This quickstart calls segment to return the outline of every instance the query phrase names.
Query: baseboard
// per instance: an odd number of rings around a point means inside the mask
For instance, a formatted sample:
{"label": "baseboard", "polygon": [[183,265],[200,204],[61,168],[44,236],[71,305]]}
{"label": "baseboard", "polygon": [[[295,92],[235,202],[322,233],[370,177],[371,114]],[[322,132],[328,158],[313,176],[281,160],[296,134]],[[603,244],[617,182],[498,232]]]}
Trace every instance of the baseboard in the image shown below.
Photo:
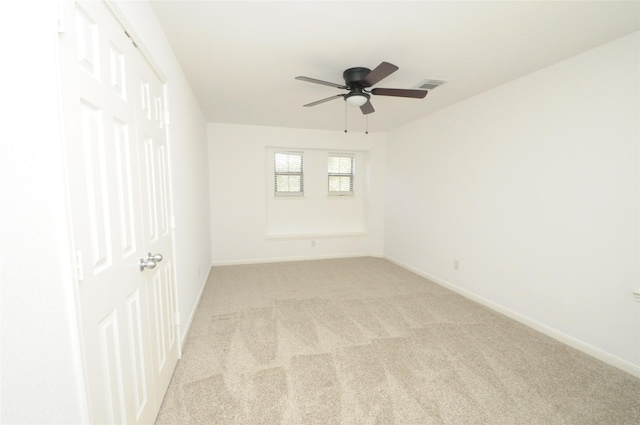
{"label": "baseboard", "polygon": [[242,265],[253,264],[276,263],[281,262],[304,261],[330,259],[348,258],[367,257],[372,257],[383,258],[383,255],[379,253],[347,253],[345,254],[339,254],[311,256],[301,256],[279,257],[274,258],[252,259],[230,260],[221,260],[212,262],[212,266]]}
{"label": "baseboard", "polygon": [[382,256],[397,265],[455,292],[467,298],[477,302],[491,309],[523,324],[580,351],[634,376],[640,378],[640,367],[586,343],[560,331],[550,327],[535,320],[480,296],[457,286],[445,280],[416,268],[387,255]]}
{"label": "baseboard", "polygon": [[197,311],[205,288],[211,272],[211,267],[210,265],[209,270],[201,284],[201,287],[197,297],[196,301],[192,310],[188,321],[185,327],[183,334],[180,339],[180,359],[182,355],[182,349],[183,349],[187,339],[193,320]]}

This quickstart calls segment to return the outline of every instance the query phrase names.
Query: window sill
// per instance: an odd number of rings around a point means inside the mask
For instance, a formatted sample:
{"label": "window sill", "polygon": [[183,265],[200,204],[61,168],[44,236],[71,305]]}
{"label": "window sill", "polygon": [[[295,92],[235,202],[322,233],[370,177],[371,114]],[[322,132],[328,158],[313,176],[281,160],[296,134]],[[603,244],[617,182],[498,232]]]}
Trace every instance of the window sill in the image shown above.
{"label": "window sill", "polygon": [[273,195],[273,198],[278,199],[286,199],[305,198],[305,195],[303,194],[294,193],[290,194],[286,194],[280,193],[282,194],[277,194]]}
{"label": "window sill", "polygon": [[358,237],[369,236],[369,232],[341,232],[337,233],[328,233],[306,234],[267,234],[264,238],[268,240],[287,239],[311,239],[328,238],[351,237]]}

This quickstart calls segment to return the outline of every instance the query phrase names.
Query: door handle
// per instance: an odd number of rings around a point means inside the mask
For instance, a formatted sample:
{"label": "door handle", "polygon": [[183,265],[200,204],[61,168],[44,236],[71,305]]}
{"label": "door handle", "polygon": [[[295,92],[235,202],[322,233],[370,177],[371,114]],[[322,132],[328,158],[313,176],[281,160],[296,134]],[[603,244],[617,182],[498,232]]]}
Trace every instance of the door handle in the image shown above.
{"label": "door handle", "polygon": [[160,262],[163,260],[163,256],[161,254],[157,254],[153,255],[150,253],[149,252],[146,260],[149,261]]}
{"label": "door handle", "polygon": [[151,259],[140,259],[139,266],[139,270],[142,272],[145,268],[152,269],[156,267],[156,262]]}

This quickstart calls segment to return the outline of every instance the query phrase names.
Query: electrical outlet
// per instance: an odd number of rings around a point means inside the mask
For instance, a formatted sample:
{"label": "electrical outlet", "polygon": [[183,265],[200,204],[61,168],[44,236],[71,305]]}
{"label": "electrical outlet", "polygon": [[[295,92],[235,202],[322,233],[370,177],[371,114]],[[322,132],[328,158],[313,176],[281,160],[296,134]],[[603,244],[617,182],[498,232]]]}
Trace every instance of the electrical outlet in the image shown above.
{"label": "electrical outlet", "polygon": [[311,242],[311,247],[315,247],[316,246],[316,242],[317,241],[313,240]]}
{"label": "electrical outlet", "polygon": [[197,270],[197,275],[199,278],[200,274],[200,268],[198,265]]}
{"label": "electrical outlet", "polygon": [[459,260],[455,259],[454,262],[453,266],[455,270],[459,270]]}

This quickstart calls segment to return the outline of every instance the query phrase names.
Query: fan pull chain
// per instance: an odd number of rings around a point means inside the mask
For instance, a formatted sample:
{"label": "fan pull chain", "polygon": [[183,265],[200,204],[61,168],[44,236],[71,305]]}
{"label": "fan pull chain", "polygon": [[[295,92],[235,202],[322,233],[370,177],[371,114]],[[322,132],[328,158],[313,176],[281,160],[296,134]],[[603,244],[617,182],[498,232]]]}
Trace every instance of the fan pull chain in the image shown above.
{"label": "fan pull chain", "polygon": [[368,128],[369,118],[369,114],[367,114],[366,117],[366,129],[365,134],[369,135],[368,134]]}
{"label": "fan pull chain", "polygon": [[347,112],[348,106],[346,102],[345,103],[345,119],[344,132],[347,133]]}

